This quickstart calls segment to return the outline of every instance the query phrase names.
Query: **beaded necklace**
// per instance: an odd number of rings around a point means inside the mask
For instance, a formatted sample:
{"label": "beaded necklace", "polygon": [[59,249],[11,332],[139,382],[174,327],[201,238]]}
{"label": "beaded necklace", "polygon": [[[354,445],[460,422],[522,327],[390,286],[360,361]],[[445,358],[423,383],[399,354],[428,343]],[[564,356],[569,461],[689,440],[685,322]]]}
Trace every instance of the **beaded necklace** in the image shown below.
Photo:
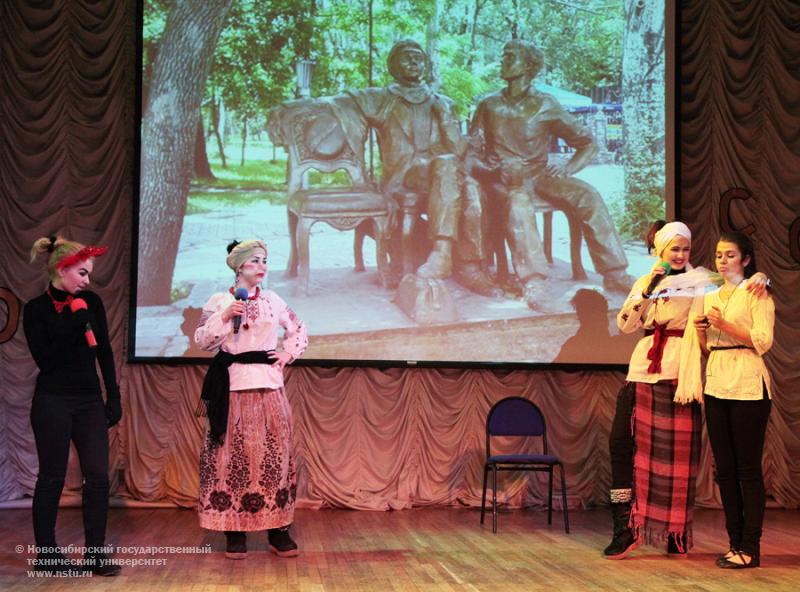
{"label": "beaded necklace", "polygon": [[[249,330],[250,326],[249,321],[255,322],[260,313],[259,309],[258,300],[260,293],[260,287],[256,286],[254,294],[248,296],[247,300],[245,300],[245,313],[242,325],[240,326],[245,330]],[[235,294],[235,290],[233,286],[229,290],[232,296]]]}

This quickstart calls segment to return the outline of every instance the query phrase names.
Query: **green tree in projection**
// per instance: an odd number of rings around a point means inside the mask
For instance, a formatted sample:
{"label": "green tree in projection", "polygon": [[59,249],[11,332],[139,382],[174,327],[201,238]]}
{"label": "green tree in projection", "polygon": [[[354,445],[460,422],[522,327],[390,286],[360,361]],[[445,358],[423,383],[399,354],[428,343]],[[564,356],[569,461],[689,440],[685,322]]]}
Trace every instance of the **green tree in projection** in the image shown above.
{"label": "green tree in projection", "polygon": [[[459,27],[469,39],[470,61],[484,65],[498,62],[503,44],[510,39],[517,38],[532,42],[544,52],[546,62],[542,81],[587,96],[597,84],[620,84],[623,22],[622,0],[590,0],[579,2],[512,0],[472,0],[465,3],[460,0],[450,0],[447,4],[449,10],[463,18],[447,19],[448,28]],[[456,8],[460,4],[467,4],[461,9]]]}
{"label": "green tree in projection", "polygon": [[248,131],[253,125],[262,126],[270,108],[293,96],[294,80],[294,65],[297,59],[309,55],[313,26],[312,19],[315,8],[314,0],[273,0],[269,2],[258,0],[237,0],[232,6],[226,27],[217,46],[207,91],[212,100],[221,99],[238,124],[242,135],[242,151],[241,164],[243,165]]}
{"label": "green tree in projection", "polygon": [[[144,0],[143,12],[142,35],[142,83],[145,90],[149,88],[152,77],[152,69],[166,21],[171,2],[167,0]],[[147,102],[146,92],[143,92],[143,102]]]}
{"label": "green tree in projection", "polygon": [[[142,53],[142,107],[143,113],[148,102],[150,84],[152,77],[153,65],[155,61],[171,4],[170,0],[145,0],[143,10],[142,38],[143,42]],[[203,118],[200,116],[197,127],[194,154],[193,172],[195,177],[208,180],[213,179],[214,175],[210,167],[206,150],[206,142]]]}
{"label": "green tree in projection", "polygon": [[621,230],[629,236],[643,236],[652,220],[665,217],[665,132],[666,126],[664,106],[665,95],[664,28],[664,0],[652,0],[643,6],[634,0],[625,0],[626,27],[624,37],[625,51],[623,69],[623,122],[625,138],[624,152],[625,166],[625,209],[621,223]]}
{"label": "green tree in projection", "polygon": [[147,105],[143,111],[141,161],[139,226],[138,297],[140,305],[169,304],[175,262],[182,230],[193,163],[196,134],[204,85],[206,81],[219,35],[224,26],[232,0],[184,0],[171,4],[158,45],[157,54],[152,62],[152,77],[149,81]]}
{"label": "green tree in projection", "polygon": [[369,39],[368,35],[369,25],[368,2],[364,0],[317,0],[317,9],[314,19],[314,34],[312,40],[312,52],[310,56],[316,62],[312,82],[312,95],[317,96],[325,96],[339,93],[349,88],[360,88],[368,85]]}
{"label": "green tree in projection", "polygon": [[[314,21],[314,31],[312,56],[316,63],[312,91],[315,96],[323,96],[340,93],[350,88],[361,88],[369,85],[369,0],[317,0],[317,10]],[[425,32],[438,0],[373,0],[373,86],[382,86],[391,81],[385,62],[389,49],[397,39],[408,37],[416,39],[425,47]]]}
{"label": "green tree in projection", "polygon": [[[434,45],[439,78],[431,81],[456,102],[460,113],[467,114],[478,96],[503,86],[497,74],[503,44],[510,39],[519,38],[535,42],[545,52],[547,64],[541,80],[588,97],[596,85],[617,86],[621,83],[622,35],[624,28],[622,0],[590,0],[578,3],[522,0],[373,0],[373,85],[381,86],[391,81],[385,66],[386,55],[392,44],[400,37],[413,37],[430,51]],[[313,84],[313,95],[322,96],[368,85],[369,18],[369,0],[318,0],[314,23],[313,56],[317,64]],[[435,27],[431,21],[438,15]]]}

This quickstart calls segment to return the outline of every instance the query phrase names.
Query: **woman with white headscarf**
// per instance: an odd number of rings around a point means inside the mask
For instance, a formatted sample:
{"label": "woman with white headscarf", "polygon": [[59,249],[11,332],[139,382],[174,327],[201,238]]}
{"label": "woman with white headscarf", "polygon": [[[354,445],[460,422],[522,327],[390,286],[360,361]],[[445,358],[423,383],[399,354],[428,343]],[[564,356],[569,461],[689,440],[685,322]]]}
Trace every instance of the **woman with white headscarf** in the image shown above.
{"label": "woman with white headscarf", "polygon": [[[204,307],[194,340],[204,349],[217,352],[204,381],[199,412],[208,416],[209,427],[200,458],[200,496],[198,508],[201,527],[226,533],[226,557],[233,559],[246,559],[246,532],[267,530],[269,550],[281,557],[297,556],[298,550],[288,531],[293,519],[296,485],[292,445],[292,424],[291,411],[284,391],[283,368],[301,355],[307,347],[306,327],[274,291],[260,289],[267,272],[267,247],[261,240],[246,240],[228,245],[227,265],[235,272],[235,284],[227,291],[212,295]],[[281,327],[283,331],[282,351],[276,350]]]}
{"label": "woman with white headscarf", "polygon": [[[684,223],[658,221],[652,225],[647,238],[648,250],[659,259],[650,272],[637,280],[618,314],[617,323],[621,332],[630,333],[643,329],[645,333],[636,346],[631,358],[625,387],[621,390],[610,436],[612,471],[611,497],[614,528],[612,543],[603,551],[608,559],[623,559],[638,543],[657,544],[667,541],[668,556],[683,557],[692,545],[692,521],[696,479],[699,461],[702,422],[700,405],[703,393],[700,359],[683,335],[690,318],[702,311],[704,293],[708,287],[719,282],[719,277],[704,268],[693,268],[689,262],[692,234]],[[766,277],[760,273],[747,288],[758,295],[766,290]]]}

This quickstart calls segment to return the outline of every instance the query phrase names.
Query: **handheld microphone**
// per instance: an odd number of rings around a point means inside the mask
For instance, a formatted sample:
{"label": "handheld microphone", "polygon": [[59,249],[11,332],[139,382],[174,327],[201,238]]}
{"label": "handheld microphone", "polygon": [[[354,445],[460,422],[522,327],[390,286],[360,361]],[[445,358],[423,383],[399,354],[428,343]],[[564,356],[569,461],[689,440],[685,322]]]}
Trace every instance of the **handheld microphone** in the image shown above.
{"label": "handheld microphone", "polygon": [[[90,323],[87,320],[84,330],[84,335],[88,345],[91,348],[97,348],[97,342]],[[70,309],[73,314],[81,310],[89,310],[85,300],[81,298],[75,298],[70,303]]]}
{"label": "handheld microphone", "polygon": [[665,268],[665,274],[661,275],[657,275],[652,278],[647,288],[644,293],[648,296],[652,294],[654,289],[665,276],[669,274],[671,270],[671,266],[669,262],[664,261],[659,264],[659,266]]}
{"label": "handheld microphone", "polygon": [[[234,296],[236,300],[245,301],[249,298],[249,293],[247,289],[242,287],[235,289]],[[238,334],[242,320],[241,316],[236,316],[233,320],[233,330],[234,334]]]}

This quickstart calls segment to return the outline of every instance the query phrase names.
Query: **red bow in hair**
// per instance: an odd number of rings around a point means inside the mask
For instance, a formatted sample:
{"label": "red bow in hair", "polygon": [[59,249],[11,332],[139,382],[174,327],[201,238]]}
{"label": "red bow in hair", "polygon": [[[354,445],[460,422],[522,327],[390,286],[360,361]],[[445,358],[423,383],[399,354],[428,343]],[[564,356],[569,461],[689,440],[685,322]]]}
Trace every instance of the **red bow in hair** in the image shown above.
{"label": "red bow in hair", "polygon": [[106,253],[109,247],[104,246],[86,246],[77,252],[62,259],[56,263],[56,268],[61,269],[71,266],[77,263],[88,259],[94,257],[100,256]]}

